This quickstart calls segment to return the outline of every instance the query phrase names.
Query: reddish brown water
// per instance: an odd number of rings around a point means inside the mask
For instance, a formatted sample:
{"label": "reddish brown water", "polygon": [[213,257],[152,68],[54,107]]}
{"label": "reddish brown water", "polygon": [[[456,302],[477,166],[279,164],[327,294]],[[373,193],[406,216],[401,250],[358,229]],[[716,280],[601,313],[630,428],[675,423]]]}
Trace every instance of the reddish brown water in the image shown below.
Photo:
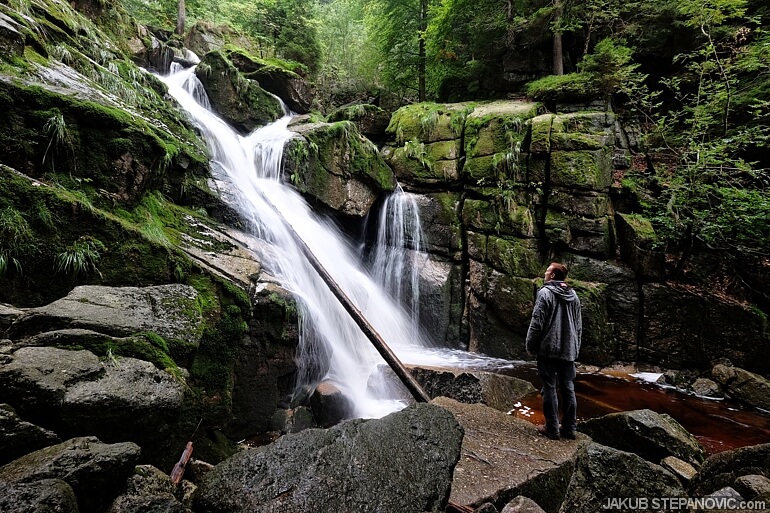
{"label": "reddish brown water", "polygon": [[[578,374],[575,385],[578,402],[578,421],[594,418],[613,412],[646,409],[671,416],[696,437],[710,454],[740,447],[770,442],[770,415],[751,409],[743,408],[729,401],[719,401],[704,399],[650,383],[642,382],[630,377],[617,377],[600,374]],[[543,424],[541,395],[535,393],[523,399],[522,404],[532,409],[532,416],[519,416],[537,424]],[[533,382],[539,388],[540,382],[534,366],[523,366],[505,373]]]}

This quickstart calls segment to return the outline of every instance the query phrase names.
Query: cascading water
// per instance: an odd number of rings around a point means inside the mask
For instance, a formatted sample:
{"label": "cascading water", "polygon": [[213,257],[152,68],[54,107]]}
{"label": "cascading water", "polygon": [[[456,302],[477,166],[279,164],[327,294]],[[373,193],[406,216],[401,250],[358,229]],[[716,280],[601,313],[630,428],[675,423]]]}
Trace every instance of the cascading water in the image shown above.
{"label": "cascading water", "polygon": [[405,193],[399,185],[395,192],[387,197],[380,212],[378,223],[377,238],[372,257],[372,273],[375,280],[398,301],[407,303],[411,314],[412,332],[414,337],[419,337],[419,311],[420,289],[419,285],[420,269],[427,257],[422,251],[422,232],[418,206],[413,194]]}
{"label": "cascading water", "polygon": [[[207,108],[208,102],[202,86],[190,68],[163,78],[171,94],[187,112],[200,129],[212,155],[212,168],[238,192],[231,201],[256,237],[268,243],[257,248],[264,266],[296,298],[300,317],[300,342],[297,351],[298,385],[317,383],[322,378],[334,381],[345,395],[353,400],[357,417],[378,417],[405,406],[402,400],[395,400],[397,387],[391,382],[371,382],[383,378],[383,374],[375,371],[384,361],[313,269],[295,243],[285,224],[291,226],[345,293],[402,361],[414,364],[476,366],[488,365],[493,360],[454,351],[430,350],[412,321],[399,305],[362,267],[351,246],[332,222],[319,218],[296,191],[280,182],[283,146],[294,134],[287,128],[292,116],[287,115],[243,138]],[[394,228],[385,230],[383,247],[400,248],[411,237],[411,247],[419,249],[419,229],[403,215],[407,209],[403,197],[397,199],[402,216],[396,220]],[[382,266],[381,280],[394,286],[403,268]],[[412,295],[417,294],[417,269],[413,269]],[[380,222],[388,225],[393,219],[389,209]],[[385,249],[380,261],[389,258]]]}

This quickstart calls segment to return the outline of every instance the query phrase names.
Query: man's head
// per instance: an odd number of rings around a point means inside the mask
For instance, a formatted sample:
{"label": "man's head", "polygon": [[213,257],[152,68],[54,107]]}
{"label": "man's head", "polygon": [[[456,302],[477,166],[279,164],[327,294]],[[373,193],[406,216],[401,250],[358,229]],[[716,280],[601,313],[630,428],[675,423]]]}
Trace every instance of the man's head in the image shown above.
{"label": "man's head", "polygon": [[568,270],[565,265],[558,263],[554,262],[550,264],[545,273],[545,281],[549,281],[554,280],[563,281],[567,278]]}

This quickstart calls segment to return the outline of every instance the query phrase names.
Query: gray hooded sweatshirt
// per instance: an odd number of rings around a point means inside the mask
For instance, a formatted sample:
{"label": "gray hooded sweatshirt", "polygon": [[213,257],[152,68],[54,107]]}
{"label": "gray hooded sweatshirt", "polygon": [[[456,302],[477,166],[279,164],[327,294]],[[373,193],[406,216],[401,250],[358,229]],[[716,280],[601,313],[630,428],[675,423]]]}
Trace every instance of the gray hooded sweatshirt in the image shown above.
{"label": "gray hooded sweatshirt", "polygon": [[526,350],[541,357],[573,361],[577,359],[581,344],[582,330],[581,303],[575,291],[563,281],[553,280],[545,283],[543,287],[538,291],[529,328],[526,339]]}

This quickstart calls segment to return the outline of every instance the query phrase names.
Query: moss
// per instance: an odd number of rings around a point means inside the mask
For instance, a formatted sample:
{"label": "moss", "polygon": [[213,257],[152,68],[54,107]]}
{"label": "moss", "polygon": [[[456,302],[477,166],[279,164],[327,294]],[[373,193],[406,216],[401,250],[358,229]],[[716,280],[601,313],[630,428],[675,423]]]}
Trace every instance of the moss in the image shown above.
{"label": "moss", "polygon": [[400,145],[410,140],[417,140],[421,142],[434,142],[444,140],[458,139],[462,134],[467,114],[472,107],[468,104],[439,104],[427,102],[402,107],[394,113],[385,133],[395,136],[396,143]]}
{"label": "moss", "polygon": [[551,153],[550,171],[551,184],[556,186],[582,188],[600,191],[606,190],[611,182],[611,156],[608,148],[596,151],[555,151]]}
{"label": "moss", "polygon": [[541,264],[536,240],[507,237],[498,237],[490,234],[487,245],[487,260],[492,267],[504,273],[515,276],[534,277],[540,274]]}

